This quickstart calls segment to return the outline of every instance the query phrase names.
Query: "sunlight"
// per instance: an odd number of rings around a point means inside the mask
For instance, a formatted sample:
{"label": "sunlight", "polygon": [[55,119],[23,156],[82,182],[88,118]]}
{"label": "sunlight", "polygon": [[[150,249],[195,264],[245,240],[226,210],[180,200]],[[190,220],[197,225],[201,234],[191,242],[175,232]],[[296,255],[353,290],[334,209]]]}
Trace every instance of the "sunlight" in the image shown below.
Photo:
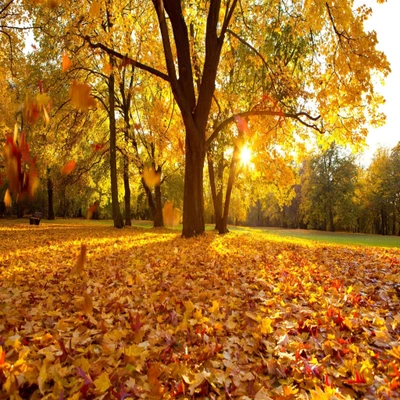
{"label": "sunlight", "polygon": [[245,146],[241,149],[240,157],[242,164],[246,165],[250,164],[252,156],[251,150],[249,147]]}

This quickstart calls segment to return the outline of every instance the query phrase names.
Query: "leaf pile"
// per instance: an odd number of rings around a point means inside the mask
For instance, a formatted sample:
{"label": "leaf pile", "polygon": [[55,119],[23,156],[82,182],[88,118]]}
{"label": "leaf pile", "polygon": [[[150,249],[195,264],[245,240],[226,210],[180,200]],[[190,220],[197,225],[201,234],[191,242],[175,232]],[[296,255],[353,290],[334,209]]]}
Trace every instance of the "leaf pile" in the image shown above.
{"label": "leaf pile", "polygon": [[63,399],[147,399],[198,398],[221,399],[393,399],[399,397],[400,374],[399,251],[368,248],[344,247],[305,243],[298,240],[275,239],[266,235],[232,234],[221,237],[211,233],[195,239],[184,239],[165,230],[149,231],[129,228],[122,231],[96,225],[43,225],[37,226],[0,226],[0,398]]}

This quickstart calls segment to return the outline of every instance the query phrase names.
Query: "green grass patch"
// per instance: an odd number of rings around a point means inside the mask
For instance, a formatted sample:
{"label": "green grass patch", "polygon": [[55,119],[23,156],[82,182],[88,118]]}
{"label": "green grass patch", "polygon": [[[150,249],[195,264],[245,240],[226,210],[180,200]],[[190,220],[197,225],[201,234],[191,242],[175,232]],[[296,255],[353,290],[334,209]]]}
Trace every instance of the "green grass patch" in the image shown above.
{"label": "green grass patch", "polygon": [[310,230],[273,228],[259,227],[255,228],[251,227],[238,227],[230,226],[229,230],[233,232],[244,233],[254,232],[259,233],[264,233],[282,237],[291,237],[306,240],[344,245],[372,246],[394,248],[400,248],[400,237],[396,236],[387,236],[372,234],[362,234],[339,232],[329,232]]}

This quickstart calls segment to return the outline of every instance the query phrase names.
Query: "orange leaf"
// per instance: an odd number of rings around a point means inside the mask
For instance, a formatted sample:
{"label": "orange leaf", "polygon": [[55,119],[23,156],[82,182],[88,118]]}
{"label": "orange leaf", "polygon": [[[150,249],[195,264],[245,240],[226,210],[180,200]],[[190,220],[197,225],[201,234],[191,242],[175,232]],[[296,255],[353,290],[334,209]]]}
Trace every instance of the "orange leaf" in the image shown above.
{"label": "orange leaf", "polygon": [[72,160],[68,162],[62,167],[61,172],[66,175],[69,175],[74,169],[76,165],[76,161]]}
{"label": "orange leaf", "polygon": [[72,65],[72,61],[69,58],[68,54],[64,53],[62,57],[62,71],[64,72],[68,70]]}
{"label": "orange leaf", "polygon": [[91,218],[95,212],[97,212],[99,206],[99,202],[97,200],[95,203],[90,206],[87,214],[87,219],[91,219]]}
{"label": "orange leaf", "polygon": [[84,267],[86,259],[87,247],[85,244],[81,244],[81,250],[79,255],[73,272],[75,273],[73,274],[80,274],[84,271]]}
{"label": "orange leaf", "polygon": [[96,1],[93,1],[90,7],[89,12],[90,16],[94,18],[99,16],[101,11],[100,3]]}
{"label": "orange leaf", "polygon": [[71,104],[82,111],[88,111],[89,108],[97,106],[94,97],[90,95],[91,87],[86,83],[80,83],[75,81],[71,85],[70,90],[70,94]]}
{"label": "orange leaf", "polygon": [[179,224],[180,216],[180,211],[177,209],[173,207],[173,202],[166,201],[163,208],[163,217],[164,225],[167,227],[173,227],[178,225]]}
{"label": "orange leaf", "polygon": [[4,202],[6,207],[11,207],[12,203],[12,201],[10,193],[8,189],[7,188],[4,198]]}

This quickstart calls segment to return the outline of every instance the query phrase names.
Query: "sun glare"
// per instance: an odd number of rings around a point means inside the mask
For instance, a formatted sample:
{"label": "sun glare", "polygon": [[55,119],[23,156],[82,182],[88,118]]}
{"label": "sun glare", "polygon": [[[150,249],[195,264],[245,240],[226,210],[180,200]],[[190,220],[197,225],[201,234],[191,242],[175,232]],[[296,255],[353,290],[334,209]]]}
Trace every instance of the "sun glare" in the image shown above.
{"label": "sun glare", "polygon": [[250,164],[252,155],[251,153],[251,149],[246,146],[242,148],[240,156],[241,162],[246,165]]}

